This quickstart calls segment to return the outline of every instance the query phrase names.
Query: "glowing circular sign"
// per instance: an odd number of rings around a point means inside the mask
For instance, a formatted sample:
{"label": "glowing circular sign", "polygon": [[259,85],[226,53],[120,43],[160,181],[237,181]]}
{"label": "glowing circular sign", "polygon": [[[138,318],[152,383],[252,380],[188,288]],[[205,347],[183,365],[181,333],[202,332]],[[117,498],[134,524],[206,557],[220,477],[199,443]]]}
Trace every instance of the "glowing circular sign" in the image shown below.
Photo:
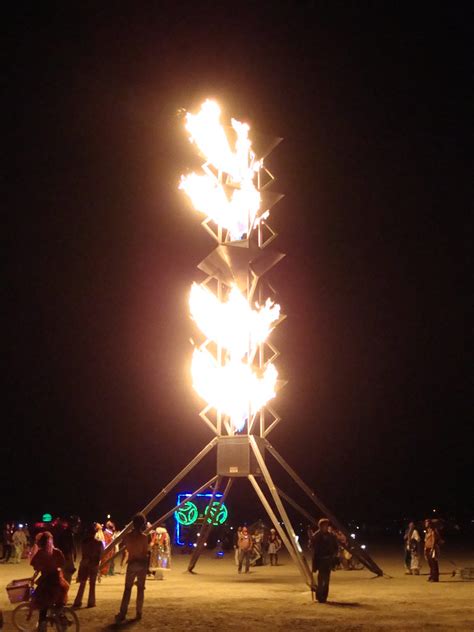
{"label": "glowing circular sign", "polygon": [[48,513],[44,513],[42,517],[42,521],[45,522],[51,522],[52,520],[52,515]]}
{"label": "glowing circular sign", "polygon": [[188,501],[175,512],[175,518],[181,525],[188,526],[192,524],[197,520],[199,513],[197,507],[192,501]]}
{"label": "glowing circular sign", "polygon": [[226,520],[228,516],[228,512],[226,506],[222,503],[218,501],[214,501],[211,507],[206,507],[204,514],[206,518],[207,523],[217,526],[223,524]]}

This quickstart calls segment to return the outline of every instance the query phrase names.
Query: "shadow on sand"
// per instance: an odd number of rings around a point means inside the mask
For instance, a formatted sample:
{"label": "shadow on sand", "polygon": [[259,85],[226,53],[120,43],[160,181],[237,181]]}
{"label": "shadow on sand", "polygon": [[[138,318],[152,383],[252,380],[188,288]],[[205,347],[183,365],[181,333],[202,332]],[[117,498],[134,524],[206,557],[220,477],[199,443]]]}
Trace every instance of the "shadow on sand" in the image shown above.
{"label": "shadow on sand", "polygon": [[128,619],[122,622],[115,622],[108,625],[103,628],[103,632],[110,630],[120,630],[129,628],[140,621],[139,619]]}
{"label": "shadow on sand", "polygon": [[362,607],[361,603],[355,602],[344,602],[332,601],[328,601],[327,600],[326,605],[331,606],[343,608],[355,608]]}

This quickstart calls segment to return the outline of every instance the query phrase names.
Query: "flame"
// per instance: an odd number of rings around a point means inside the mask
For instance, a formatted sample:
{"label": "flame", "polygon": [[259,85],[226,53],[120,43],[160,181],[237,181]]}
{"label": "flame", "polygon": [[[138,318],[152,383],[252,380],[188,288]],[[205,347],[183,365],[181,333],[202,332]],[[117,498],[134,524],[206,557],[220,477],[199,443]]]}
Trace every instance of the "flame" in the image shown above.
{"label": "flame", "polygon": [[242,361],[229,360],[224,366],[219,366],[213,355],[206,350],[200,349],[195,349],[193,354],[192,367],[193,386],[199,395],[210,405],[230,417],[231,422],[236,430],[241,430],[244,426],[246,420],[253,415],[266,403],[275,396],[275,387],[278,373],[274,365],[269,363],[263,372],[262,377],[258,377],[252,370],[250,366]]}
{"label": "flame", "polygon": [[191,315],[204,335],[210,340],[227,349],[232,359],[242,359],[247,353],[252,357],[256,350],[257,345],[265,341],[280,315],[280,306],[267,299],[265,305],[261,307],[256,304],[257,309],[253,310],[236,286],[231,288],[227,301],[220,302],[213,292],[197,284],[193,284],[190,295],[190,305]]}
{"label": "flame", "polygon": [[259,344],[265,341],[280,315],[280,306],[268,299],[263,307],[256,304],[256,309],[252,309],[247,300],[235,286],[231,288],[227,300],[221,302],[211,291],[197,284],[193,284],[190,295],[190,305],[191,315],[204,335],[227,351],[227,358],[223,366],[219,365],[215,357],[205,349],[196,349],[193,354],[192,367],[193,386],[200,396],[209,404],[229,416],[234,427],[238,430],[242,429],[248,417],[253,415],[270,399],[274,397],[278,370],[269,362],[259,377],[252,368],[251,361]]}
{"label": "flame", "polygon": [[[255,159],[248,136],[249,126],[231,118],[231,125],[236,134],[235,147],[233,151],[220,120],[220,109],[217,103],[206,99],[197,114],[187,113],[185,126],[190,135],[190,139],[197,147],[206,160],[205,175],[190,174],[181,178],[180,187],[189,197],[195,209],[228,231],[232,240],[240,240],[251,231],[255,223],[261,202],[261,196],[254,183],[255,175],[261,167],[261,163]],[[222,173],[228,174],[227,184],[233,188],[229,199],[226,194],[222,181]],[[216,176],[208,166],[212,167],[219,172]]]}
{"label": "flame", "polygon": [[[207,340],[215,343],[219,350],[216,358],[205,346],[194,350],[191,369],[194,389],[207,403],[228,417],[236,430],[242,430],[247,419],[257,413],[266,402],[275,396],[277,370],[270,361],[262,368],[255,368],[253,364],[258,347],[265,341],[280,316],[280,306],[268,299],[264,305],[251,305],[235,285],[231,288],[226,299],[221,300],[205,287],[193,283],[190,295],[190,310],[193,318]],[[232,144],[220,120],[221,112],[217,103],[207,99],[196,114],[187,113],[185,125],[190,137],[206,161],[201,174],[192,173],[181,178],[180,187],[189,197],[195,209],[229,232],[225,239],[240,240],[245,238],[263,217],[268,217],[268,210],[261,214],[261,196],[255,185],[255,178],[262,166],[253,152],[247,124],[231,119],[235,140]]]}

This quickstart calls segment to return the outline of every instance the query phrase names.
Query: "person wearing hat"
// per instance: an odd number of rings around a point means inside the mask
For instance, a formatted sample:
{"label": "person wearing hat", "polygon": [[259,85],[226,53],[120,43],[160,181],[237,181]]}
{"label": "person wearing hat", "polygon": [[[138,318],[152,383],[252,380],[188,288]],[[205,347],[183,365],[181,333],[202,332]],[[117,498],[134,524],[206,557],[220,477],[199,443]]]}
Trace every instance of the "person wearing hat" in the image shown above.
{"label": "person wearing hat", "polygon": [[270,534],[268,538],[268,552],[270,560],[270,566],[278,565],[278,551],[280,550],[282,543],[274,528],[270,529]]}
{"label": "person wearing hat", "polygon": [[334,566],[338,551],[338,545],[336,537],[329,531],[329,519],[323,518],[318,521],[318,530],[312,537],[312,547],[313,551],[312,566],[312,573],[318,572],[317,578],[316,597],[319,603],[326,603],[329,591],[330,573]]}

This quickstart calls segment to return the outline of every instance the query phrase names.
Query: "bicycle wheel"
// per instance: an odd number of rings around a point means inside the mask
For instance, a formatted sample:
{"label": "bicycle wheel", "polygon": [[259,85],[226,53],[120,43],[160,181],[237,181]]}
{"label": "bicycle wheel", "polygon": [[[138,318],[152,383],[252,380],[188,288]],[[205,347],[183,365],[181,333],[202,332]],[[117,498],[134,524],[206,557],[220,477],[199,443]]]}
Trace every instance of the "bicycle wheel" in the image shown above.
{"label": "bicycle wheel", "polygon": [[71,608],[66,606],[54,612],[53,617],[55,628],[57,632],[79,632],[80,627],[78,618],[76,612]]}
{"label": "bicycle wheel", "polygon": [[31,632],[38,629],[38,623],[39,615],[38,610],[33,609],[30,603],[26,602],[18,605],[13,611],[12,615],[13,625],[22,632]]}

